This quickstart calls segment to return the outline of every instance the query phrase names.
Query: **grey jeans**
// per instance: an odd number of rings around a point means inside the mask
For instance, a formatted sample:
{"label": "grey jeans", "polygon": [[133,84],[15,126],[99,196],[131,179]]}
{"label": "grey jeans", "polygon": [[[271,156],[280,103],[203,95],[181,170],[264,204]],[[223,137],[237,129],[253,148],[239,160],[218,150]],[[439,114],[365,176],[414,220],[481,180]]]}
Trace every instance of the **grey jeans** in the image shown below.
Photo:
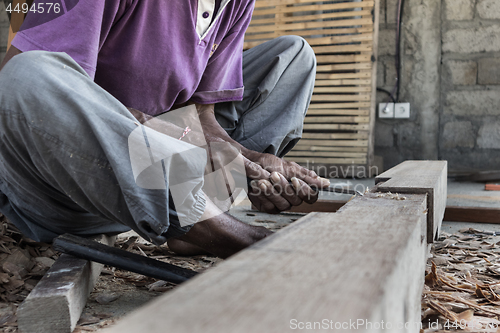
{"label": "grey jeans", "polygon": [[[27,236],[38,241],[50,241],[59,234],[70,233],[84,236],[101,233],[115,234],[133,229],[143,237],[157,244],[163,244],[167,238],[183,235],[191,226],[181,226],[168,189],[143,189],[135,183],[130,161],[127,139],[132,131],[137,128],[137,122],[124,105],[92,81],[83,69],[66,54],[41,51],[32,51],[15,56],[0,73],[0,210]],[[245,92],[243,101],[215,105],[217,119],[233,138],[248,148],[281,156],[291,149],[301,136],[303,119],[311,98],[315,73],[315,58],[311,49],[302,38],[288,36],[263,44],[244,53],[244,78]],[[189,194],[192,205],[193,224],[204,211],[205,199],[199,189]],[[170,176],[165,173],[165,183]]]}

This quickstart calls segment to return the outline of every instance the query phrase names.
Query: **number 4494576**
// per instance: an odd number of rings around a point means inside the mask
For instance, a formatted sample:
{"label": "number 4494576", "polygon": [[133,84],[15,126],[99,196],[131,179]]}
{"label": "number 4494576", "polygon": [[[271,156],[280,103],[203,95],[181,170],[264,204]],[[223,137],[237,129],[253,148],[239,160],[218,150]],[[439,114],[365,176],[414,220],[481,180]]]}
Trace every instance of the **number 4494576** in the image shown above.
{"label": "number 4494576", "polygon": [[31,9],[27,3],[21,3],[23,4],[18,3],[13,7],[11,3],[9,3],[6,9],[7,12],[12,13],[26,13],[30,12],[42,14],[40,13],[60,13],[61,9],[60,3],[42,3],[32,4]]}

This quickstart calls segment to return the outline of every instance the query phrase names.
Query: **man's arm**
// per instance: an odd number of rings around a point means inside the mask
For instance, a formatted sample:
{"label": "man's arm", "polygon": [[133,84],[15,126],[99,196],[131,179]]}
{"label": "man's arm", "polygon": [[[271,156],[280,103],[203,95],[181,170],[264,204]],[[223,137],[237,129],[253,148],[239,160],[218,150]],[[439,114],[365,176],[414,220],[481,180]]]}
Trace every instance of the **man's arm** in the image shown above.
{"label": "man's arm", "polygon": [[257,152],[247,149],[231,138],[215,119],[214,105],[206,105],[196,104],[196,105],[207,143],[216,142],[228,142],[240,150],[245,159],[245,165],[247,176],[253,180],[251,183],[251,192],[249,196],[253,203],[261,210],[268,212],[276,213],[287,209],[294,205],[298,205],[303,201],[311,203],[316,202],[318,193],[316,189],[328,186],[331,183],[326,179],[318,177],[316,173],[300,166],[293,162],[286,161],[273,155]]}

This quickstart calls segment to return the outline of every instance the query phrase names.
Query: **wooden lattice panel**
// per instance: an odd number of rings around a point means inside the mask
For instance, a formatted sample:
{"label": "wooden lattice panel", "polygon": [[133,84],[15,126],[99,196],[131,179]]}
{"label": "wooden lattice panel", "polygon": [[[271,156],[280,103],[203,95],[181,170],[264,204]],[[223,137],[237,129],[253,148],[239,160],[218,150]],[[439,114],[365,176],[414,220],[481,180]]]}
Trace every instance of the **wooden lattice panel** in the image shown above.
{"label": "wooden lattice panel", "polygon": [[376,44],[378,32],[378,0],[351,1],[347,0],[325,1],[297,0],[256,0],[255,8],[251,24],[247,31],[245,41],[245,50],[268,40],[284,35],[298,35],[304,37],[315,51],[318,63],[315,87],[310,107],[305,120],[303,138],[286,158],[311,167],[322,165],[352,165],[370,167],[373,163],[373,131],[375,116]]}

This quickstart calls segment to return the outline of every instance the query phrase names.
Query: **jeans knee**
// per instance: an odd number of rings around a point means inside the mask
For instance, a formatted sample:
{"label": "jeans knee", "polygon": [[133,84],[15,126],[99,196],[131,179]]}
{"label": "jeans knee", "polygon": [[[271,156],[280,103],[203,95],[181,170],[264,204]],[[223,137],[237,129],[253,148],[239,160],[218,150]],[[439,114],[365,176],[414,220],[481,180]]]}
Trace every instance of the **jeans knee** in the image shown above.
{"label": "jeans knee", "polygon": [[67,53],[40,51],[24,52],[13,57],[5,66],[0,73],[0,85],[5,85],[9,87],[11,91],[26,90],[30,90],[35,89],[39,92],[51,82],[58,78],[61,79],[64,75],[62,71],[71,68],[76,69],[76,63]]}
{"label": "jeans knee", "polygon": [[307,41],[302,37],[295,35],[287,35],[276,38],[281,42],[279,43],[284,43],[288,44],[288,47],[294,49],[299,56],[301,57],[301,61],[305,61],[305,62],[313,64],[314,69],[316,66],[316,57],[314,51]]}
{"label": "jeans knee", "polygon": [[61,95],[62,88],[69,86],[75,81],[70,79],[76,75],[83,78],[82,73],[77,73],[83,71],[71,57],[65,53],[61,53],[41,51],[29,51],[15,56],[7,63],[0,73],[0,107],[5,108],[18,109],[20,108],[24,110],[26,105],[36,105],[40,103],[45,104],[45,101],[56,95]]}

